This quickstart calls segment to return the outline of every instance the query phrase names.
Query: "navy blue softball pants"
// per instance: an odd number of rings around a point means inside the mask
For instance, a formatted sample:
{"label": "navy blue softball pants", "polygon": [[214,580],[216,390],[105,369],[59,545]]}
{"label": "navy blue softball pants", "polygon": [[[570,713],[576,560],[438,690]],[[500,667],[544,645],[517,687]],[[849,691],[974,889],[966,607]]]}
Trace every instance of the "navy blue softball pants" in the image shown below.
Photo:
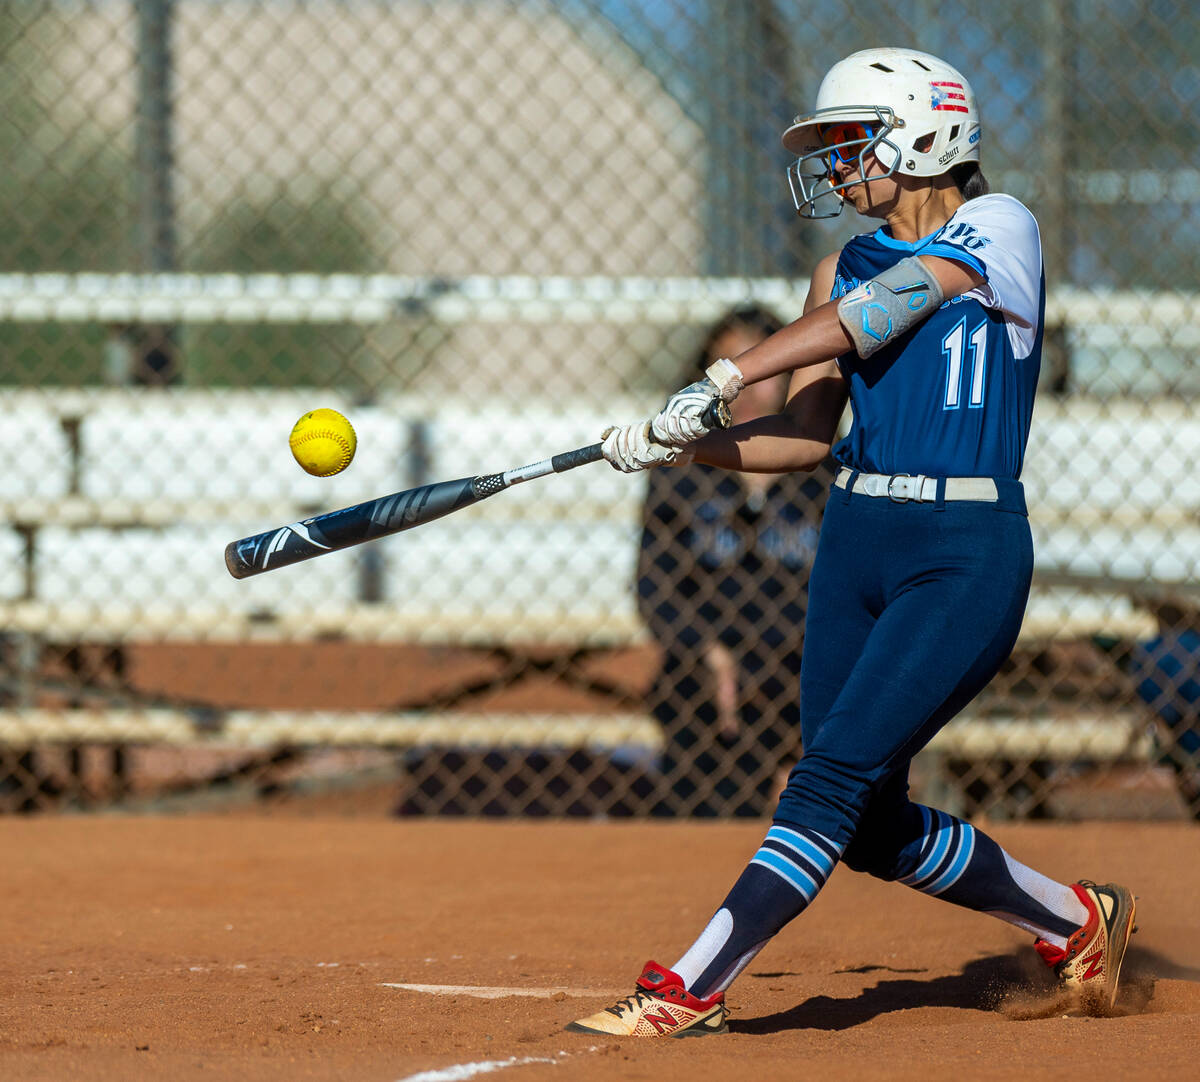
{"label": "navy blue softball pants", "polygon": [[831,488],[811,579],[801,683],[802,757],[791,774],[774,817],[777,824],[816,830],[844,848],[842,859],[850,867],[890,880],[912,873],[926,828],[919,807],[908,800],[908,771],[912,757],[987,684],[1012,651],[1023,617],[1032,571],[1032,543],[1021,484],[1000,479],[998,501],[904,502]]}

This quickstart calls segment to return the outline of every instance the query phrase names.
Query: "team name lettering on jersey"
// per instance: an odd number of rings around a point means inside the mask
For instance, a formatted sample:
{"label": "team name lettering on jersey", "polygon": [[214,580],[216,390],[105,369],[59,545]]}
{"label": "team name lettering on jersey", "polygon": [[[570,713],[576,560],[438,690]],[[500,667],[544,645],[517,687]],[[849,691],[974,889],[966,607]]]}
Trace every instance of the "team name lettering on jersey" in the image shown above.
{"label": "team name lettering on jersey", "polygon": [[958,245],[968,250],[979,250],[992,243],[991,238],[981,234],[974,225],[967,223],[957,223],[950,226],[938,235],[937,240],[939,241]]}

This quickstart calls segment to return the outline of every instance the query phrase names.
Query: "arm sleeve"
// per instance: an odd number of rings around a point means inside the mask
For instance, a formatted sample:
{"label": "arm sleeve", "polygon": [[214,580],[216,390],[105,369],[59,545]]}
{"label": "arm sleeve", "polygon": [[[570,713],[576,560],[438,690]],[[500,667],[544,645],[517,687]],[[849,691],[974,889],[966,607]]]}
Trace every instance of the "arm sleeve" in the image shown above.
{"label": "arm sleeve", "polygon": [[990,195],[971,200],[962,206],[942,231],[919,253],[958,261],[974,269],[985,278],[985,284],[965,295],[1004,314],[1016,355],[1026,357],[1033,347],[1040,321],[1042,290],[1042,255],[1039,229],[1035,217],[1018,200],[1006,195]]}

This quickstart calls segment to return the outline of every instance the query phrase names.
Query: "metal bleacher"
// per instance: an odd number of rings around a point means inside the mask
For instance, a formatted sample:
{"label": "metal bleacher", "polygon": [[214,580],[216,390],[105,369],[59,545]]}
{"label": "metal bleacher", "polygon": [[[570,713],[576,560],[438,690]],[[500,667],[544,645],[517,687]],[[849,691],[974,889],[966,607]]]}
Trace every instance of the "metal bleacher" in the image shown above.
{"label": "metal bleacher", "polygon": [[[551,408],[529,411],[517,433],[506,414],[447,409],[430,419],[402,401],[357,407],[327,392],[174,392],[65,394],[50,408],[21,392],[8,393],[7,410],[22,417],[17,466],[0,501],[8,527],[0,530],[0,618],[4,634],[33,669],[44,648],[90,643],[117,649],[140,642],[311,641],[321,639],[506,647],[516,644],[599,646],[642,641],[631,592],[642,484],[598,465],[569,478],[549,478],[405,535],[240,582],[224,570],[223,546],[235,537],[420,483],[502,469],[595,440],[599,422],[589,416],[565,417]],[[35,733],[40,741],[203,742],[259,746],[271,734],[290,733],[292,742],[419,743],[448,729],[469,737],[506,720],[462,715],[382,718],[346,712],[229,712],[215,728],[209,716],[198,727],[193,712],[127,702],[45,710],[27,695],[0,711],[0,741],[23,745]],[[319,402],[351,415],[360,441],[355,463],[335,479],[310,478],[291,459],[285,439],[295,417]],[[621,744],[655,737],[645,717],[531,718],[504,722],[505,738]],[[15,682],[28,693],[37,687],[29,671]],[[536,430],[539,447],[522,446]]]}
{"label": "metal bleacher", "polygon": [[[566,414],[550,405],[525,412],[518,427],[507,412],[445,403],[435,416],[423,416],[401,399],[359,408],[327,392],[105,392],[48,398],[15,391],[5,395],[15,460],[0,489],[0,506],[10,527],[0,531],[0,615],[7,633],[32,644],[89,642],[117,646],[149,639],[195,641],[351,639],[360,641],[469,644],[629,645],[647,641],[634,610],[632,584],[643,483],[598,465],[512,490],[487,503],[397,537],[238,583],[223,569],[222,548],[234,537],[419,483],[502,469],[593,441],[605,421],[586,409]],[[1128,590],[1082,574],[1085,568],[1124,560],[1131,571],[1168,566],[1175,545],[1193,542],[1178,520],[1196,512],[1198,486],[1189,479],[1161,509],[1138,455],[1147,445],[1106,431],[1083,411],[1051,401],[1040,406],[1026,472],[1040,565],[1051,577],[1035,589],[1022,634],[1027,641],[1100,633],[1145,635],[1153,621]],[[479,717],[230,712],[221,726],[196,729],[186,712],[124,704],[54,713],[17,703],[4,713],[0,739],[26,741],[34,723],[42,739],[182,742],[186,738],[258,745],[272,734],[325,743],[414,743],[450,729],[478,737]],[[350,414],[361,439],[358,457],[346,473],[330,480],[308,477],[291,461],[285,439],[294,418],[315,404],[331,405]],[[531,717],[512,723],[505,739],[576,741],[592,744],[653,743],[658,737],[643,715],[616,714],[599,718]],[[1121,530],[1077,530],[1080,483],[1104,459],[1105,467],[1087,491],[1145,498],[1145,515]],[[1095,755],[1128,755],[1140,739],[1128,719],[1096,719],[1076,733]],[[965,720],[939,738],[945,750],[975,748],[1003,722]],[[1076,448],[1095,446],[1096,462],[1064,470],[1057,448]],[[1006,739],[1019,739],[1029,724],[1009,719]],[[616,417],[646,406],[631,402],[608,405]]]}
{"label": "metal bleacher", "polygon": [[[254,623],[257,633],[288,616],[286,634],[300,634],[307,618],[322,636],[338,629],[347,636],[437,638],[442,626],[482,625],[488,635],[519,634],[531,626],[541,636],[560,618],[575,627],[617,621],[628,631],[633,615],[628,595],[640,484],[596,466],[583,483],[554,478],[378,546],[343,553],[237,583],[225,573],[223,547],[233,537],[428,481],[502,469],[594,439],[598,420],[531,414],[541,442],[532,455],[503,416],[448,410],[434,419],[417,418],[402,403],[356,408],[325,392],[225,394],[179,392],[142,395],[102,393],[63,399],[56,411],[10,400],[7,410],[22,420],[9,442],[19,456],[0,499],[8,529],[0,532],[0,550],[10,553],[0,584],[9,624],[31,628],[40,609],[49,628],[80,613],[80,635],[135,635],[146,621],[174,623],[178,634],[196,638],[225,637],[238,622]],[[295,465],[285,446],[291,422],[315,401],[330,402],[352,416],[361,446],[353,466],[337,478],[310,478]]]}
{"label": "metal bleacher", "polygon": [[[272,616],[313,614],[323,635],[339,625],[345,635],[437,637],[444,626],[457,636],[470,623],[493,635],[530,633],[542,638],[560,623],[568,634],[637,635],[630,591],[642,483],[600,466],[514,489],[493,501],[391,540],[238,583],[223,573],[223,544],[236,536],[420,483],[501,469],[594,440],[604,422],[589,411],[532,410],[515,427],[506,412],[446,407],[432,418],[418,417],[401,402],[356,408],[323,392],[215,394],[174,391],[136,396],[111,391],[65,399],[56,410],[10,399],[8,442],[17,457],[0,479],[0,505],[9,527],[0,532],[0,550],[10,555],[0,575],[0,595],[9,611],[86,612],[113,634],[130,614],[168,614],[188,637],[224,636],[240,620],[269,626]],[[1025,472],[1040,571],[1096,581],[1064,607],[1061,586],[1038,587],[1024,633],[1046,635],[1076,623],[1094,630],[1141,630],[1146,625],[1122,588],[1103,590],[1105,568],[1133,581],[1170,581],[1200,544],[1200,479],[1146,469],[1145,457],[1160,451],[1131,436],[1132,420],[1097,421],[1075,402],[1068,406],[1040,405]],[[299,471],[285,447],[292,419],[316,400],[333,402],[352,416],[361,442],[356,461],[345,474],[328,480]],[[1200,440],[1200,421],[1183,416],[1165,419],[1174,439]],[[1095,459],[1082,462],[1079,448],[1095,447]],[[1083,515],[1105,515],[1103,523],[1085,522]],[[538,447],[521,446],[537,431]]]}
{"label": "metal bleacher", "polygon": [[[40,644],[279,641],[337,638],[370,642],[591,648],[646,643],[631,592],[643,482],[598,465],[531,484],[404,535],[240,582],[228,578],[221,558],[226,541],[320,511],[431,481],[505,469],[596,440],[604,424],[648,412],[657,402],[631,395],[598,403],[524,402],[516,425],[508,403],[380,397],[364,407],[338,391],[62,390],[4,392],[6,467],[0,474],[0,621],[18,656],[35,660]],[[1145,586],[1179,581],[1200,542],[1200,480],[1163,463],[1196,461],[1200,429],[1181,399],[1147,412],[1144,401],[1040,396],[1025,471],[1038,568],[1021,638],[1028,647],[1102,634],[1138,639],[1154,632]],[[379,276],[0,275],[0,318],[20,321],[183,322],[204,320],[381,324],[409,312],[452,324],[704,323],[751,293],[785,312],[798,310],[806,283],[779,279],[596,279],[466,278],[453,281]],[[256,742],[282,732],[327,743],[419,742],[425,734],[504,732],[506,740],[607,744],[654,742],[656,734],[643,715],[508,718],[432,715],[398,717],[228,712],[222,725],[197,728],[188,714],[122,702],[46,712],[18,694],[0,715],[0,740],[61,739],[151,740]],[[1077,335],[1170,327],[1177,337],[1194,323],[1196,297],[1114,293],[1103,298],[1058,292],[1047,303],[1047,322]],[[999,738],[1115,757],[1140,746],[1140,720],[1096,716],[1054,728],[1055,741],[1043,741],[1040,718],[963,719],[938,737],[945,747],[977,749]],[[289,458],[285,437],[297,415],[319,404],[343,410],[357,427],[361,444],[353,467],[332,480],[307,477]]]}

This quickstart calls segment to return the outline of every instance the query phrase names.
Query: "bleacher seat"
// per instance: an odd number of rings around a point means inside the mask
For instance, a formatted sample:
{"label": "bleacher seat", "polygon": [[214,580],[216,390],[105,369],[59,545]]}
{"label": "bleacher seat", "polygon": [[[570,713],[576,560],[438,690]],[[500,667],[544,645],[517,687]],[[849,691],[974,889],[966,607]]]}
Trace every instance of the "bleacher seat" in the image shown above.
{"label": "bleacher seat", "polygon": [[119,610],[193,606],[209,610],[219,608],[247,612],[311,608],[327,604],[344,604],[355,600],[358,583],[358,563],[353,552],[336,553],[304,565],[242,581],[231,579],[223,563],[224,545],[235,536],[228,525],[215,524],[198,527],[109,529],[48,527],[40,531],[34,565],[38,601],[48,604],[107,606]]}
{"label": "bleacher seat", "polygon": [[21,400],[19,404],[5,405],[4,419],[0,435],[0,500],[11,501],[38,500],[52,500],[63,497],[69,490],[71,479],[71,455],[69,438],[57,415],[49,409]]}
{"label": "bleacher seat", "polygon": [[562,614],[577,623],[583,618],[632,620],[634,567],[638,535],[629,521],[605,523],[548,520],[498,522],[471,520],[476,509],[468,509],[448,518],[378,542],[385,568],[386,600],[398,606],[420,606],[433,613],[441,609],[485,613],[496,611],[544,617]]}
{"label": "bleacher seat", "polygon": [[1189,581],[1200,547],[1200,525],[1177,522],[1166,527],[1156,524],[1084,527],[1045,526],[1034,519],[1036,566],[1080,577],[1113,578],[1127,582],[1143,581],[1165,583]]}
{"label": "bleacher seat", "polygon": [[24,539],[15,531],[8,529],[0,529],[0,599],[7,601],[19,599],[23,594],[25,586],[23,562],[24,548]]}
{"label": "bleacher seat", "polygon": [[1153,405],[1100,400],[1043,398],[1036,407],[1023,475],[1034,533],[1037,567],[1069,573],[1130,579],[1151,578],[1168,582],[1189,578],[1200,546],[1200,477],[1185,465],[1200,456],[1200,420],[1181,402]]}
{"label": "bleacher seat", "polygon": [[[238,582],[226,574],[221,557],[226,542],[320,510],[329,510],[423,483],[504,471],[597,441],[606,420],[643,415],[651,406],[633,398],[564,409],[554,403],[481,409],[449,399],[430,409],[403,397],[357,408],[335,393],[312,391],[103,392],[75,395],[70,403],[20,394],[4,442],[17,467],[0,473],[0,493],[44,507],[45,523],[33,538],[34,602],[47,606],[84,604],[136,611],[142,605],[189,607],[237,614],[298,613],[374,599],[407,616],[396,627],[443,620],[447,628],[512,626],[525,618],[531,628],[606,626],[640,633],[633,601],[633,579],[645,476],[623,476],[601,462],[518,486],[470,509],[387,540]],[[1186,574],[1200,548],[1200,478],[1162,468],[1165,446],[1175,441],[1180,464],[1193,458],[1200,447],[1200,424],[1180,406],[1150,420],[1142,403],[1039,402],[1025,468],[1039,568],[1082,575],[1172,580]],[[303,474],[286,449],[287,434],[298,415],[317,404],[345,411],[360,435],[356,461],[344,474],[322,480]],[[1071,611],[1099,624],[1120,600],[1119,591],[1099,589],[1093,606],[1078,589],[1071,597],[1040,588],[1031,605],[1030,626],[1052,628],[1056,612]],[[82,497],[129,512],[130,527],[110,529],[91,522],[87,504],[69,520],[55,519],[55,501],[68,494],[74,470]],[[0,555],[11,555],[0,575],[0,598],[21,599],[25,585],[24,538],[11,531],[0,535]],[[148,503],[189,504],[187,516],[140,516]],[[79,460],[72,465],[70,439],[58,415],[79,419]]]}
{"label": "bleacher seat", "polygon": [[[287,396],[208,393],[142,397],[135,405],[104,404],[81,420],[81,490],[85,496],[102,501],[186,500],[230,503],[246,500],[293,502],[299,505],[332,509],[397,490],[407,485],[405,454],[408,441],[407,419],[378,409],[352,408],[331,395]],[[287,437],[298,416],[317,402],[345,411],[357,431],[359,451],[345,472],[329,479],[308,476],[291,457]]]}

